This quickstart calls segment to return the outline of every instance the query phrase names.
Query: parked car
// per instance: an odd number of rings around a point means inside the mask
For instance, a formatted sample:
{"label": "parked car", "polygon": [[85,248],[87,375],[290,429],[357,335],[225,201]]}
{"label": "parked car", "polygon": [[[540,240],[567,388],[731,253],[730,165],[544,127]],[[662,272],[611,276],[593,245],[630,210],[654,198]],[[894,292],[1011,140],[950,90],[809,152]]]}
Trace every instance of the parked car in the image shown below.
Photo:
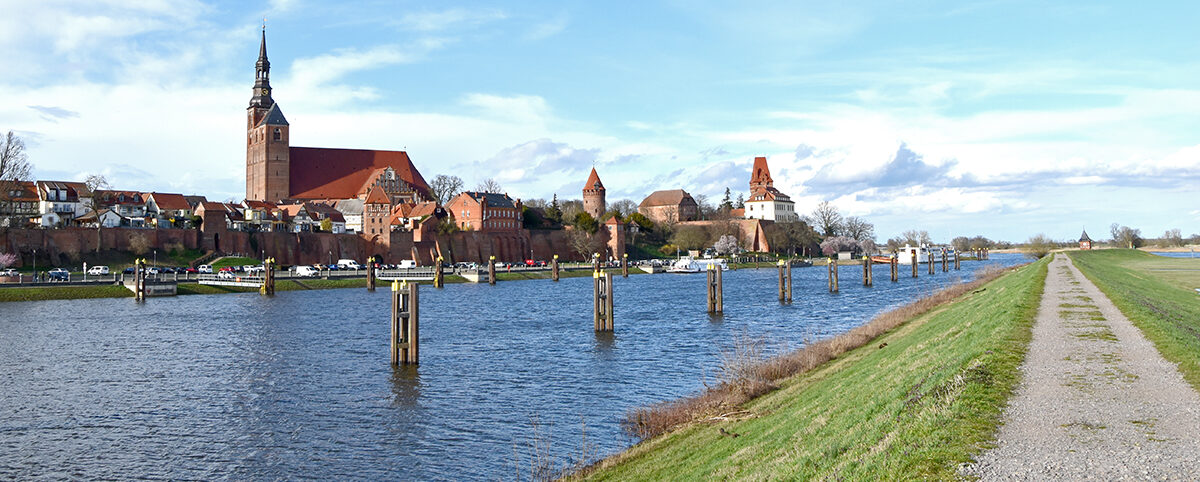
{"label": "parked car", "polygon": [[95,276],[104,275],[109,275],[110,271],[108,266],[92,266],[87,270],[87,274]]}
{"label": "parked car", "polygon": [[199,270],[196,268],[187,267],[189,268],[180,268],[177,272],[185,274],[198,274]]}
{"label": "parked car", "polygon": [[294,272],[297,277],[319,277],[319,270],[313,267],[309,266],[296,266]]}
{"label": "parked car", "polygon": [[213,272],[213,267],[210,265],[201,265],[196,268],[198,273],[205,274],[212,274]]}
{"label": "parked car", "polygon": [[246,274],[257,274],[261,273],[265,270],[264,266],[259,265],[259,266],[248,265],[243,268]]}
{"label": "parked car", "polygon": [[325,268],[331,271],[337,271],[340,269],[338,264],[333,264],[326,266],[327,267]]}
{"label": "parked car", "polygon": [[229,271],[223,269],[217,273],[217,279],[233,279],[235,278],[234,274],[231,270]]}
{"label": "parked car", "polygon": [[160,274],[170,274],[175,273],[175,269],[171,267],[158,267],[160,268],[156,268]]}
{"label": "parked car", "polygon": [[9,268],[11,269],[0,270],[0,276],[5,276],[3,277],[12,276],[18,276],[17,270]]}
{"label": "parked car", "polygon": [[48,272],[48,279],[51,281],[69,281],[70,273],[66,269],[60,268],[54,268]]}
{"label": "parked car", "polygon": [[399,269],[408,269],[417,267],[416,261],[412,260],[401,260],[398,265]]}
{"label": "parked car", "polygon": [[123,270],[124,275],[125,274],[134,274],[135,272],[135,268],[133,267],[128,267]]}
{"label": "parked car", "polygon": [[343,269],[348,269],[356,270],[364,268],[355,260],[350,259],[339,259],[336,265]]}
{"label": "parked car", "polygon": [[151,267],[146,270],[146,274],[149,275],[157,275],[161,273],[161,270],[157,267]]}

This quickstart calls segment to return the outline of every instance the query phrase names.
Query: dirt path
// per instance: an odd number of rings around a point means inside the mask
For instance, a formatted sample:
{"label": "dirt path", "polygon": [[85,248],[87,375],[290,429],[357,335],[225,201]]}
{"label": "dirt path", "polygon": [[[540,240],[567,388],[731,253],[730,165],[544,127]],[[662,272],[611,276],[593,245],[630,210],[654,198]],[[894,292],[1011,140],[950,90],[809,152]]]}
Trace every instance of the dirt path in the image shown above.
{"label": "dirt path", "polygon": [[976,464],[964,468],[962,473],[992,480],[1094,479],[1099,480],[1193,480],[1200,476],[1200,397],[1116,307],[1063,256],[1059,254],[1051,263],[1027,358],[1022,367],[1023,379],[1005,412],[996,447],[982,454]]}

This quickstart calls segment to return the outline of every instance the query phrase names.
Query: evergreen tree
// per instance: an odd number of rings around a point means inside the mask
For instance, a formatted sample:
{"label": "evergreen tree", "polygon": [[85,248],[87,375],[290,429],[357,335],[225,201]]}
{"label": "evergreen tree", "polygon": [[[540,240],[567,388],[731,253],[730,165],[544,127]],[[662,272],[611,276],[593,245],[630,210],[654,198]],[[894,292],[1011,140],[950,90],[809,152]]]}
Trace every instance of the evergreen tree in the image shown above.
{"label": "evergreen tree", "polygon": [[736,209],[744,209],[745,207],[744,201],[744,197],[742,193],[739,193],[739,194],[736,201],[735,206]]}
{"label": "evergreen tree", "polygon": [[557,194],[555,193],[550,204],[545,211],[545,218],[555,224],[561,224],[562,218],[562,212],[557,198]]}
{"label": "evergreen tree", "polygon": [[726,187],[723,198],[719,206],[719,209],[724,212],[728,212],[734,208],[731,199],[731,192],[730,188]]}

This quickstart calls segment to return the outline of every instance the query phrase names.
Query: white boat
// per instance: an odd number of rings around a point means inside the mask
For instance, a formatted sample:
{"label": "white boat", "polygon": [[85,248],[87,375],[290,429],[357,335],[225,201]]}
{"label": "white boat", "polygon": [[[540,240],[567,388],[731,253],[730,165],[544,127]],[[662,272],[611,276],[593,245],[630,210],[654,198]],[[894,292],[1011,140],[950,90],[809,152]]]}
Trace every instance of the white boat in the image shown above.
{"label": "white boat", "polygon": [[728,270],[728,266],[725,259],[695,259],[689,256],[680,258],[674,262],[671,266],[667,268],[667,272],[674,273],[698,273],[709,269],[709,265],[714,265],[723,270]]}
{"label": "white boat", "polygon": [[906,244],[905,246],[899,249],[897,256],[899,264],[907,265],[911,265],[915,256],[918,263],[927,263],[931,255],[935,261],[939,261],[944,251],[949,256],[953,255],[953,250],[949,248],[934,246],[923,245],[915,247]]}

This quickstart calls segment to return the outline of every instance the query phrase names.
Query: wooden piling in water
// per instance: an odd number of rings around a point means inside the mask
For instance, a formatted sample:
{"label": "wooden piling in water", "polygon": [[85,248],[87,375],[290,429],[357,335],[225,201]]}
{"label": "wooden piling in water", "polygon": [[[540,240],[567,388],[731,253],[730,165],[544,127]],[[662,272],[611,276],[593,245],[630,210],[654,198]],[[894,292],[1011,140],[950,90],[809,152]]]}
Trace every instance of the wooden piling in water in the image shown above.
{"label": "wooden piling in water", "polygon": [[934,258],[930,252],[927,256],[927,260],[928,274],[933,276],[935,273]]}
{"label": "wooden piling in water", "polygon": [[780,303],[785,302],[791,303],[792,299],[792,276],[790,259],[787,261],[781,260],[777,263],[779,272],[778,277],[778,294]]}
{"label": "wooden piling in water", "polygon": [[135,262],[135,270],[134,285],[135,301],[141,302],[145,302],[146,266],[146,261],[143,259],[137,259]]}
{"label": "wooden piling in water", "polygon": [[863,286],[873,286],[873,276],[872,261],[869,256],[863,255]]}
{"label": "wooden piling in water", "polygon": [[599,332],[614,332],[613,298],[613,291],[612,274],[594,270],[593,275],[594,284],[593,289],[593,309],[594,331]]}
{"label": "wooden piling in water", "polygon": [[275,262],[274,258],[266,258],[264,262],[263,280],[260,289],[260,294],[266,296],[273,296],[275,293],[275,279],[274,268]]}
{"label": "wooden piling in water", "polygon": [[443,258],[440,256],[436,257],[433,284],[435,288],[444,288],[444,283]]}
{"label": "wooden piling in water", "polygon": [[553,281],[559,281],[559,257],[556,253],[553,257],[551,264],[552,278]]}
{"label": "wooden piling in water", "polygon": [[913,249],[911,252],[911,258],[912,278],[918,278],[919,264],[919,258],[917,249]]}
{"label": "wooden piling in water", "polygon": [[628,254],[624,253],[622,256],[622,276],[626,278],[628,277]]}
{"label": "wooden piling in water", "polygon": [[488,272],[488,281],[490,285],[495,285],[496,281],[495,260],[495,255],[489,257]]}
{"label": "wooden piling in water", "polygon": [[838,264],[835,259],[828,259],[828,288],[831,293],[838,292],[840,288],[839,285]]}
{"label": "wooden piling in water", "polygon": [[367,259],[367,292],[374,292],[376,289],[376,283],[375,260],[374,256]]}
{"label": "wooden piling in water", "polygon": [[721,267],[714,264],[709,264],[706,273],[707,295],[707,309],[709,313],[723,313],[723,283]]}
{"label": "wooden piling in water", "polygon": [[959,251],[956,249],[954,252],[954,269],[956,270],[960,270],[960,266]]}
{"label": "wooden piling in water", "polygon": [[945,249],[943,249],[942,252],[941,260],[941,264],[942,272],[948,272],[948,266],[947,262],[948,260],[948,256]]}
{"label": "wooden piling in water", "polygon": [[898,254],[894,253],[890,258],[889,262],[891,281],[896,283],[898,280]]}
{"label": "wooden piling in water", "polygon": [[392,281],[391,337],[391,365],[412,364],[419,364],[419,285],[415,283],[411,284]]}

